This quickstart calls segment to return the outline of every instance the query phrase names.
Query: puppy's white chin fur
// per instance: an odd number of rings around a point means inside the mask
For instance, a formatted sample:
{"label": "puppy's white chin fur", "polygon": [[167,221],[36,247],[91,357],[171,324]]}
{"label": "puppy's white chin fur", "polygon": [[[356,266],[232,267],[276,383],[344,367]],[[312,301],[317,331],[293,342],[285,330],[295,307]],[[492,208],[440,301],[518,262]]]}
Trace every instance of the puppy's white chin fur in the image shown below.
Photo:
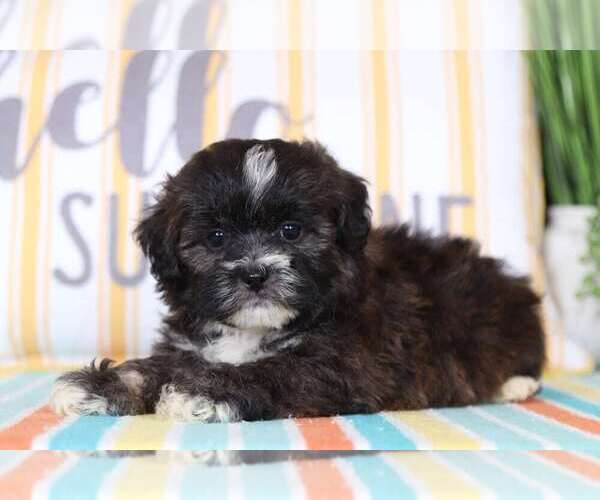
{"label": "puppy's white chin fur", "polygon": [[249,306],[242,308],[228,318],[227,323],[241,329],[259,329],[263,328],[276,329],[280,329],[297,316],[298,312],[294,309],[276,304],[260,304],[262,305]]}

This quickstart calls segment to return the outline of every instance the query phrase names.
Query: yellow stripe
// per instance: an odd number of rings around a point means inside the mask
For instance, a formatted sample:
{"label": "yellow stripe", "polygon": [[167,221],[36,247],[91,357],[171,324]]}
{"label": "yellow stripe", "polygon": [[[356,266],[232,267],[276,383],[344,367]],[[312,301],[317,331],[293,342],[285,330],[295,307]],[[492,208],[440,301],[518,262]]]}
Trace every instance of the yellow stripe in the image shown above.
{"label": "yellow stripe", "polygon": [[[20,197],[22,178],[18,177],[11,182],[11,200],[9,224],[9,244],[7,293],[7,329],[13,354],[15,358],[20,356],[20,344],[17,339],[17,331],[15,316],[18,316],[16,309],[16,297],[17,292],[16,285],[17,268],[16,264],[17,242],[17,232],[18,212],[20,204]],[[25,103],[28,98],[25,90],[26,86],[30,81],[30,52],[25,52],[20,54],[20,75],[18,89],[18,95]]]}
{"label": "yellow stripe", "polygon": [[[476,214],[475,210],[476,182],[475,136],[474,132],[469,59],[469,53],[463,49],[469,47],[469,33],[468,0],[454,0],[452,10],[445,9],[445,18],[453,20],[446,31],[446,43],[448,47],[453,49],[446,58],[445,62],[449,125],[449,142],[452,185],[455,194],[467,196],[473,200],[473,204],[455,209],[460,211],[460,217],[458,221],[453,210],[450,214],[450,226],[451,232],[458,232],[471,237],[476,236]],[[458,128],[458,151],[454,144],[455,139],[454,134],[454,128]],[[454,177],[458,165],[460,172],[459,178]]]}
{"label": "yellow stripe", "polygon": [[[541,160],[539,154],[540,150],[534,112],[532,92],[529,82],[524,75],[521,81],[522,102],[524,126],[522,155],[523,173],[523,187],[524,207],[526,219],[526,240],[528,253],[529,269],[533,287],[539,294],[543,294],[546,288],[544,266],[540,250],[543,236],[545,206],[543,178],[540,171]],[[547,340],[547,365],[544,372],[547,377],[554,373],[563,374],[570,370],[565,361],[565,335],[564,328],[559,319],[552,321],[546,303],[542,304],[541,319],[547,336],[552,334],[553,338]],[[593,370],[593,361],[590,357],[589,368],[583,370],[584,372]],[[521,68],[524,73],[526,68]]]}
{"label": "yellow stripe", "polygon": [[[54,213],[53,208],[53,177],[55,154],[54,144],[49,141],[47,157],[46,196],[46,234],[45,249],[43,267],[43,300],[42,310],[43,324],[44,350],[46,355],[52,356],[52,347],[50,335],[50,291],[51,287],[50,278],[52,273],[51,268],[51,255],[53,236],[53,232],[52,217]],[[57,92],[60,82],[60,71],[62,59],[62,51],[53,52],[53,81],[52,85],[53,89],[53,94]]]}
{"label": "yellow stripe", "polygon": [[81,368],[81,363],[49,362],[44,358],[39,355],[28,357],[18,361],[4,362],[0,365],[0,374],[3,376],[18,373],[34,371],[40,371],[63,372]]}
{"label": "yellow stripe", "polygon": [[[129,219],[129,192],[130,180],[122,160],[119,148],[119,135],[117,134],[114,140],[112,150],[109,156],[112,167],[112,188],[107,195],[115,194],[118,199],[118,213],[117,217],[118,231],[116,244],[117,248],[117,265],[121,270],[126,271],[127,251],[130,244],[128,223]],[[127,351],[127,341],[126,302],[127,298],[126,289],[111,280],[108,287],[109,299],[109,319],[108,324],[109,332],[108,336],[110,340],[108,348],[110,356],[117,358],[123,357]],[[128,50],[121,50],[118,54],[118,61],[116,65],[117,81],[118,88],[115,99],[108,102],[110,113],[115,115],[121,95],[121,89],[124,73],[135,52]],[[118,39],[122,40],[128,17],[134,4],[133,0],[125,0],[119,3],[120,13],[118,20]],[[107,170],[109,164],[104,163],[103,168]],[[114,71],[115,65],[111,65],[110,72]],[[103,294],[103,288],[99,292]],[[113,27],[109,25],[109,30]],[[104,213],[102,217],[107,217]],[[111,79],[109,75],[109,83]]]}
{"label": "yellow stripe", "polygon": [[11,200],[10,215],[11,213],[9,232],[10,237],[9,242],[9,258],[8,281],[8,295],[7,328],[13,354],[16,358],[20,353],[20,348],[17,339],[17,333],[15,330],[15,296],[14,283],[16,251],[16,239],[15,237],[17,229],[17,213],[20,199],[19,192],[18,180],[13,180],[11,187]]}
{"label": "yellow stripe", "polygon": [[[464,51],[456,51],[454,55],[456,72],[455,74],[457,87],[458,107],[458,117],[460,136],[461,184],[462,190],[461,194],[472,198],[474,203],[476,194],[475,177],[475,151],[470,78],[469,53]],[[462,208],[462,233],[472,237],[476,236],[475,208],[473,204]]]}
{"label": "yellow stripe", "polygon": [[[164,499],[170,471],[173,465],[172,457],[167,454],[155,454],[157,455],[135,457],[127,460],[119,474],[118,478],[113,486],[112,497],[116,500],[128,500],[132,498],[138,498],[143,491],[143,498],[148,500],[159,499]],[[203,496],[199,493],[199,497]]]}
{"label": "yellow stripe", "polygon": [[470,34],[469,11],[469,4],[470,0],[453,0],[454,4],[453,6],[455,27],[454,36],[454,49],[457,51],[467,51],[470,47]]}
{"label": "yellow stripe", "polygon": [[[7,325],[8,332],[14,357],[20,357],[22,353],[22,339],[18,334],[18,330],[17,326],[20,315],[17,309],[17,301],[16,296],[18,295],[17,278],[19,276],[16,256],[18,244],[18,227],[19,217],[19,213],[22,201],[23,183],[23,176],[19,176],[11,183],[11,211],[9,235],[10,235],[8,281],[8,296],[7,300],[8,304]],[[20,75],[18,89],[18,93],[21,99],[26,103],[29,99],[29,94],[26,90],[29,86],[32,76],[31,74],[36,56],[34,51],[21,53]],[[29,7],[28,3],[25,8]]]}
{"label": "yellow stripe", "polygon": [[441,450],[471,449],[475,450],[483,448],[483,443],[479,440],[469,435],[435,415],[434,411],[405,411],[401,412],[390,412],[385,414],[391,419],[402,424],[420,436],[423,436],[430,444],[432,449]]}
{"label": "yellow stripe", "polygon": [[484,98],[485,88],[484,89],[480,52],[473,53],[474,63],[474,75],[476,76],[477,96],[477,127],[479,130],[479,144],[475,170],[478,175],[478,188],[475,194],[475,209],[477,213],[478,225],[477,233],[483,249],[486,253],[490,251],[490,224],[489,195],[487,155],[487,135]]}
{"label": "yellow stripe", "polygon": [[304,135],[303,125],[304,111],[304,101],[303,88],[304,84],[303,63],[303,53],[300,49],[302,48],[302,13],[301,0],[289,0],[288,6],[289,46],[292,50],[288,51],[288,106],[291,122],[288,133],[289,139],[301,139]]}
{"label": "yellow stripe", "polygon": [[289,51],[288,58],[288,106],[291,123],[289,127],[288,134],[288,139],[302,139],[303,135],[303,90],[302,51]]}
{"label": "yellow stripe", "polygon": [[[224,66],[223,85],[223,89],[224,117],[230,117],[232,113],[232,76],[231,61],[229,58]],[[231,49],[232,43],[232,28],[228,10],[226,10],[224,16],[224,46]]]}
{"label": "yellow stripe", "polygon": [[386,52],[382,51],[374,51],[372,55],[373,87],[374,99],[374,115],[375,121],[374,125],[375,145],[375,184],[378,196],[389,191],[390,187],[389,136],[389,110],[388,89],[386,61]]}
{"label": "yellow stripe", "polygon": [[[475,96],[475,112],[476,124],[473,129],[478,131],[474,169],[476,176],[475,208],[477,223],[477,236],[482,245],[483,251],[487,253],[490,245],[489,224],[489,206],[487,153],[487,134],[484,95],[485,91],[481,54],[478,50],[471,53],[473,68],[473,76]],[[479,47],[483,46],[481,28],[483,22],[480,2],[475,2],[475,19],[469,23],[469,29],[475,28],[474,46]]]}
{"label": "yellow stripe", "polygon": [[375,175],[375,189],[376,197],[375,204],[379,205],[382,195],[390,191],[390,129],[388,75],[387,66],[386,38],[385,9],[384,0],[375,0],[372,4],[373,37],[374,47],[379,50],[373,50],[372,55],[373,99],[374,109]]}
{"label": "yellow stripe", "polygon": [[554,379],[544,382],[549,386],[572,394],[586,400],[596,403],[600,403],[600,388],[585,384],[583,381],[576,380],[565,378],[561,378],[559,379]]}
{"label": "yellow stripe", "polygon": [[[549,360],[542,372],[542,378],[550,380],[565,376],[580,375],[588,375],[596,370],[596,366],[594,358],[588,354],[585,360],[576,367],[564,366],[566,365],[560,366],[552,361],[557,357],[547,353]],[[551,352],[551,348],[546,348]]]}
{"label": "yellow stripe", "polygon": [[431,498],[443,500],[451,499],[468,500],[474,500],[482,497],[483,493],[479,487],[470,480],[466,480],[454,470],[436,459],[435,455],[429,453],[425,454],[421,452],[406,452],[400,453],[396,452],[392,454],[392,459],[398,466],[406,471],[409,476],[425,486],[425,490]]}
{"label": "yellow stripe", "polygon": [[161,418],[154,414],[142,415],[132,418],[120,429],[111,446],[112,449],[121,450],[160,450],[165,448],[165,443],[167,435],[173,426],[173,422]]}
{"label": "yellow stripe", "polygon": [[[41,142],[37,145],[23,176],[18,182],[23,182],[23,191],[25,198],[22,227],[23,233],[23,245],[21,251],[21,270],[20,291],[21,297],[20,310],[21,337],[25,356],[39,353],[37,318],[37,277],[38,265],[37,256],[40,221],[41,181]],[[29,97],[29,105],[27,114],[26,147],[31,147],[36,136],[40,133],[45,115],[45,95],[50,53],[40,52],[35,59]],[[50,7],[49,0],[39,0],[35,5],[32,27],[30,48],[43,48],[47,31],[48,12]],[[27,11],[33,7],[33,2],[26,6]],[[14,329],[12,321],[9,325],[9,331]],[[14,203],[18,202],[15,196]]]}
{"label": "yellow stripe", "polygon": [[214,2],[209,13],[206,31],[205,42],[204,46],[208,49],[211,50],[215,48],[217,44],[217,39],[226,11],[226,5],[221,2]]}
{"label": "yellow stripe", "polygon": [[[112,163],[113,167],[112,174],[112,193],[118,196],[117,264],[121,270],[126,270],[126,257],[129,240],[129,230],[128,226],[129,216],[129,177],[122,162],[119,147],[119,136],[117,135],[114,143]],[[126,289],[111,279],[110,288],[110,330],[109,334],[110,340],[110,356],[124,356],[126,352]],[[132,51],[120,51],[118,73],[121,80],[128,64],[133,55]]]}
{"label": "yellow stripe", "polygon": [[372,12],[372,19],[373,23],[372,27],[373,47],[374,51],[381,51],[387,49],[387,36],[386,23],[385,0],[374,0],[371,2]]}
{"label": "yellow stripe", "polygon": [[35,50],[42,50],[47,49],[46,44],[46,37],[49,25],[51,4],[50,0],[38,0],[37,7],[33,16],[33,26],[31,48]]}
{"label": "yellow stripe", "polygon": [[[546,289],[545,274],[543,261],[540,251],[543,235],[545,207],[543,176],[541,174],[541,164],[539,138],[535,120],[532,91],[528,80],[523,75],[522,84],[524,132],[522,156],[524,168],[524,206],[526,218],[526,234],[530,273],[533,287],[539,294],[544,294]],[[562,375],[575,372],[566,361],[566,342],[564,326],[558,317],[552,320],[547,308],[549,304],[543,303],[541,314],[542,321],[547,335],[552,335],[552,339],[547,341],[547,365],[544,371],[545,376]],[[594,366],[593,360],[590,355],[587,366],[579,368],[578,372],[585,373],[592,371]]]}
{"label": "yellow stripe", "polygon": [[[219,99],[219,87],[217,78],[219,67],[221,66],[223,57],[227,57],[225,52],[210,52],[205,84],[208,88],[205,98],[203,135],[201,138],[201,146],[204,147],[214,142],[220,138],[219,127],[219,111],[218,107]],[[222,25],[222,21],[225,14],[225,7],[221,2],[217,2],[212,5],[207,25],[206,46],[212,48],[215,44],[219,29]]]}
{"label": "yellow stripe", "polygon": [[[131,297],[131,307],[130,311],[131,321],[131,333],[130,340],[127,351],[127,355],[138,355],[140,351],[139,338],[140,322],[139,324],[140,310],[140,286],[138,285],[130,291]],[[143,206],[143,197],[141,185],[141,179],[134,178],[130,180],[133,184],[134,198],[136,201],[134,208],[133,220],[138,221],[140,218]],[[131,242],[129,229],[127,233],[129,242],[133,254],[132,259],[135,265],[143,259],[141,250],[137,245]]]}
{"label": "yellow stripe", "polygon": [[[41,167],[42,159],[39,144],[38,144],[23,175],[25,199],[22,227],[23,231],[23,242],[21,250],[22,259],[21,264],[21,299],[20,310],[21,331],[25,356],[39,353],[39,346],[37,336],[37,298],[38,255],[40,220],[41,182]],[[42,51],[37,55],[32,78],[31,93],[29,99],[29,107],[27,115],[26,144],[31,145],[43,127],[45,116],[45,99],[46,83],[51,52]]]}
{"label": "yellow stripe", "polygon": [[[55,146],[52,141],[48,141],[46,190],[47,192],[46,213],[47,217],[46,224],[46,238],[43,271],[43,304],[42,309],[44,349],[47,358],[51,358],[53,349],[50,332],[51,332],[50,302],[52,254],[53,230],[53,226],[52,222],[54,213],[54,187],[53,182],[55,158]],[[52,70],[53,74],[52,91],[53,95],[57,94],[60,84],[62,60],[63,56],[62,51],[53,52],[53,66]],[[54,30],[51,45],[56,48],[59,44],[58,38],[63,12],[63,0],[54,0],[54,7],[55,12],[54,25]]]}
{"label": "yellow stripe", "polygon": [[[224,117],[230,117],[232,114],[232,79],[231,60],[229,57],[224,65],[223,74],[223,100],[222,98],[223,106],[223,113]],[[231,47],[232,34],[231,27],[231,23],[229,17],[229,11],[225,10],[224,31],[225,47]]]}
{"label": "yellow stripe", "polygon": [[[459,194],[461,189],[457,177],[457,173],[460,162],[458,157],[457,136],[456,131],[458,127],[456,103],[455,79],[454,75],[455,71],[454,62],[453,51],[449,50],[445,50],[443,54],[444,64],[444,83],[446,106],[447,130],[448,158],[448,163],[450,186],[451,194]],[[454,215],[454,209],[449,214],[449,225],[448,230],[452,233],[457,232],[456,221]],[[447,27],[445,31],[445,41],[447,48],[452,46],[451,34],[453,32]],[[448,2],[444,2],[442,5],[445,21],[451,18],[451,12],[448,6]]]}
{"label": "yellow stripe", "polygon": [[[400,71],[399,52],[393,51],[389,56],[391,77],[390,92],[390,101],[392,112],[394,116],[393,123],[390,127],[393,139],[394,140],[390,140],[393,154],[390,161],[390,177],[391,189],[394,194],[396,204],[400,209],[401,213],[405,205],[406,191],[406,184],[404,175],[405,171],[403,157],[403,137],[402,100]],[[400,20],[397,3],[392,2],[391,7],[392,26],[400,26]],[[399,38],[397,33],[395,33],[396,38],[392,42],[394,47],[399,47]]]}
{"label": "yellow stripe", "polygon": [[524,181],[523,193],[524,197],[524,206],[526,218],[526,235],[529,252],[530,268],[533,286],[541,294],[544,288],[542,264],[538,248],[541,242],[543,226],[543,197],[536,196],[541,188],[542,179],[538,177],[534,171],[538,164],[535,160],[539,160],[535,150],[535,141],[536,133],[533,118],[533,109],[531,89],[525,75],[522,80],[522,109],[524,124],[523,144],[522,153]]}
{"label": "yellow stripe", "polygon": [[[21,196],[23,177],[17,177],[11,184],[11,196],[9,236],[9,255],[7,308],[7,329],[14,358],[21,356],[21,344],[17,338],[17,319],[20,315],[16,310],[18,288],[15,283],[18,272],[16,264],[17,242],[17,225],[19,208],[21,203]],[[32,52],[21,52],[20,75],[18,89],[18,94],[25,103],[29,100],[25,90],[31,80],[30,71],[30,60]],[[31,19],[30,12],[36,0],[30,0],[25,3],[19,35],[19,47],[27,49],[31,46],[27,34],[27,28],[33,23],[27,22]]]}
{"label": "yellow stripe", "polygon": [[[128,223],[129,219],[129,192],[130,180],[121,159],[119,145],[119,135],[117,134],[113,143],[112,158],[112,190],[110,194],[114,194],[118,197],[117,242],[117,264],[121,270],[126,271],[127,250],[130,243]],[[109,322],[110,356],[118,358],[124,356],[127,351],[126,340],[127,327],[126,318],[126,289],[111,280],[109,287],[109,307],[110,313]],[[118,88],[115,101],[111,105],[111,110],[116,114],[123,77],[128,64],[134,55],[134,51],[124,50],[119,52],[119,61],[116,69]],[[120,2],[121,10],[119,39],[123,38],[124,28],[133,4],[132,0]]]}
{"label": "yellow stripe", "polygon": [[206,85],[209,85],[205,98],[203,136],[201,139],[201,145],[204,147],[216,141],[219,137],[219,121],[218,102],[219,90],[217,78],[218,69],[223,56],[223,53],[212,51],[209,56],[209,62],[206,75]]}

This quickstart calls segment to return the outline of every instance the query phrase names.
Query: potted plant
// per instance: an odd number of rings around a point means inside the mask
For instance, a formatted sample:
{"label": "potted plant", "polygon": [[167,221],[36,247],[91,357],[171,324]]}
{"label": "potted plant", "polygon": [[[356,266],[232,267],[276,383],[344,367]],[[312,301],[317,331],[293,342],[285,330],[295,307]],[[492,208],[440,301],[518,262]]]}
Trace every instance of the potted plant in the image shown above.
{"label": "potted plant", "polygon": [[548,206],[548,223],[544,240],[544,256],[547,272],[549,290],[558,306],[566,333],[578,342],[600,360],[600,57],[600,51],[562,49],[590,47],[598,35],[594,33],[592,20],[600,14],[594,4],[589,2],[565,2],[561,0],[533,1],[528,4],[533,48],[553,50],[534,50],[527,53],[529,71],[535,95]]}

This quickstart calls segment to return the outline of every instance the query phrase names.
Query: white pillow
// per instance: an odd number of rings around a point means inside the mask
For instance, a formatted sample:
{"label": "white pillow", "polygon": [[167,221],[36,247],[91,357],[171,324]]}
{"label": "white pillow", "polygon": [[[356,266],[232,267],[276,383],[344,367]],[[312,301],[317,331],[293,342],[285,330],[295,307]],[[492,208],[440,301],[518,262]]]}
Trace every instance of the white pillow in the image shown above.
{"label": "white pillow", "polygon": [[[227,136],[316,138],[326,145],[343,166],[368,178],[376,222],[390,223],[409,221],[425,230],[463,234],[479,239],[485,252],[505,259],[515,273],[532,273],[537,288],[544,286],[539,248],[543,225],[543,198],[531,108],[520,55],[515,52],[258,52],[129,52],[76,51],[16,53],[7,60],[0,78],[0,155],[0,359],[9,362],[72,363],[103,355],[119,358],[148,354],[164,309],[154,291],[154,284],[130,235],[139,215],[142,198],[148,199],[167,172],[174,172],[202,145]],[[550,328],[550,368],[588,369],[590,358]]]}

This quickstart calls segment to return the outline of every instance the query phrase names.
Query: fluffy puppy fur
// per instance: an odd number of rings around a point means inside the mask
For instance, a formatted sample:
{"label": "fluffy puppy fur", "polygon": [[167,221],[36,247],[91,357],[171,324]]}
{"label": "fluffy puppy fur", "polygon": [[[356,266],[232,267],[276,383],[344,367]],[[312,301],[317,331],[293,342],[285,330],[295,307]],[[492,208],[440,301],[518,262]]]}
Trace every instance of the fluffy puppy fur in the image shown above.
{"label": "fluffy puppy fur", "polygon": [[59,377],[51,398],[55,410],[68,414],[101,414],[126,415],[152,412],[182,420],[223,421],[301,417],[411,409],[524,399],[537,391],[544,358],[544,337],[538,316],[539,300],[524,278],[507,275],[501,261],[480,255],[477,244],[466,239],[413,234],[407,226],[371,230],[366,182],[339,167],[334,159],[318,143],[275,140],[228,140],[214,144],[194,155],[175,177],[168,177],[158,198],[136,230],[136,237],[151,263],[151,270],[169,310],[151,356],[115,365],[106,360]]}

